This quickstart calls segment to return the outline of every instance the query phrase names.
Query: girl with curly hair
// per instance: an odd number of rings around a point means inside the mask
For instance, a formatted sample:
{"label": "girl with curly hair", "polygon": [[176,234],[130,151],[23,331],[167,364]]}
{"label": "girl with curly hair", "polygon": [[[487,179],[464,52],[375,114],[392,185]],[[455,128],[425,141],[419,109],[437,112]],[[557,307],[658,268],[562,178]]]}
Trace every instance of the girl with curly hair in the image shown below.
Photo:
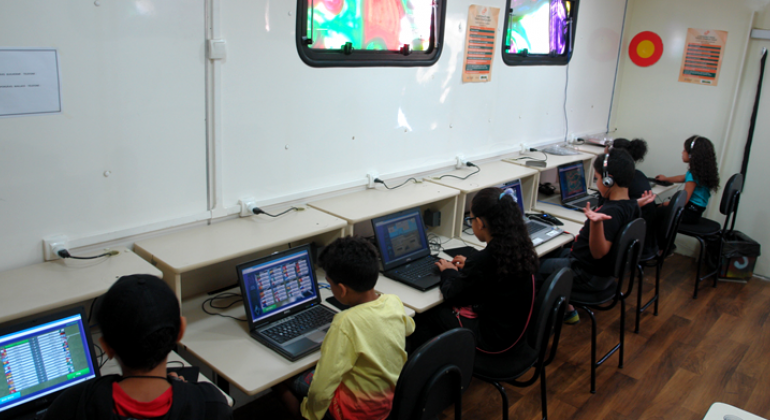
{"label": "girl with curly hair", "polygon": [[441,305],[418,316],[415,320],[417,327],[412,343],[413,348],[432,337],[450,329],[461,326],[471,329],[475,333],[479,350],[491,353],[503,353],[516,348],[525,342],[524,334],[529,324],[533,309],[535,293],[534,275],[538,267],[538,259],[524,222],[523,216],[511,189],[485,188],[477,193],[472,201],[469,220],[475,236],[487,245],[485,249],[467,256],[458,255],[451,261],[441,260],[436,264],[441,273],[440,287],[444,300]]}
{"label": "girl with curly hair", "polygon": [[[682,223],[689,224],[697,224],[706,208],[712,191],[717,192],[720,181],[715,152],[712,142],[707,138],[695,135],[685,140],[682,155],[682,161],[689,164],[689,170],[683,175],[668,177],[660,174],[655,179],[677,183],[685,183],[684,189],[687,193],[688,199],[682,218]],[[664,206],[669,204],[665,201]]]}

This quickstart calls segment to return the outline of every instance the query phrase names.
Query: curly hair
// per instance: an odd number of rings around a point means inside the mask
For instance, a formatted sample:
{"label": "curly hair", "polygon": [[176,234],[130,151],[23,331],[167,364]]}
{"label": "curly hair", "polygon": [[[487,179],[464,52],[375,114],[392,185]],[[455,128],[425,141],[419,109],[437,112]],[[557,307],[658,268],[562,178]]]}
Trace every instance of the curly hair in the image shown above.
{"label": "curly hair", "polygon": [[635,162],[639,162],[643,161],[646,154],[648,150],[646,141],[642,139],[635,139],[631,141],[624,138],[617,138],[612,141],[613,148],[617,148],[624,149],[629,152],[632,158]]}
{"label": "curly hair", "polygon": [[499,196],[504,192],[499,188],[485,188],[478,192],[471,202],[471,211],[475,217],[482,217],[485,221],[491,235],[494,240],[490,241],[487,247],[497,262],[497,270],[499,279],[528,276],[534,274],[538,267],[538,259],[525,224],[519,207],[510,195]]}
{"label": "curly hair", "polygon": [[318,258],[318,265],[326,271],[327,276],[336,283],[341,283],[358,292],[365,292],[374,288],[379,275],[378,252],[371,242],[359,236],[349,236],[337,239],[323,249]]}
{"label": "curly hair", "polygon": [[716,191],[718,190],[720,183],[718,168],[714,147],[710,140],[702,136],[694,135],[684,141],[684,149],[689,155],[689,168],[697,184],[704,186],[711,190]]}

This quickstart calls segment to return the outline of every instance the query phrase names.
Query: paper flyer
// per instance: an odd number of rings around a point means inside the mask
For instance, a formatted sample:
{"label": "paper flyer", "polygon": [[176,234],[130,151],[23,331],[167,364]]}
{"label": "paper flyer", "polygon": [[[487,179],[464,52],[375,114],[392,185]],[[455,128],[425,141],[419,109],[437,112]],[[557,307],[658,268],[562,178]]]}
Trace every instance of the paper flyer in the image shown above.
{"label": "paper flyer", "polygon": [[469,8],[463,65],[462,82],[471,83],[489,82],[491,78],[491,71],[496,49],[496,35],[500,8],[477,5],[471,5]]}
{"label": "paper flyer", "polygon": [[687,34],[682,62],[679,75],[679,81],[682,82],[713,86],[717,86],[720,71],[728,34],[728,31],[696,29],[689,28]]}
{"label": "paper flyer", "polygon": [[0,117],[11,117],[27,115],[37,115],[58,113],[62,112],[60,76],[58,53],[56,49],[32,48],[0,48]]}

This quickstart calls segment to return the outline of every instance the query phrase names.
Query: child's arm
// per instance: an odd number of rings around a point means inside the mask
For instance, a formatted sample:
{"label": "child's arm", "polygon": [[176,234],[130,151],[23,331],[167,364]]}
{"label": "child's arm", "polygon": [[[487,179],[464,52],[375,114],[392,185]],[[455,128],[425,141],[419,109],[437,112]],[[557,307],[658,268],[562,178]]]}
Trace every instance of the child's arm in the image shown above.
{"label": "child's arm", "polygon": [[654,179],[661,181],[665,181],[675,183],[681,183],[685,182],[685,175],[683,174],[684,175],[680,175],[669,177],[668,177],[664,175],[657,175]]}
{"label": "child's arm", "polygon": [[301,413],[304,418],[311,420],[322,420],[331,403],[333,397],[342,380],[342,376],[354,367],[356,360],[356,352],[348,337],[337,328],[334,324],[325,337],[321,350],[321,355],[306,398],[301,402]]}
{"label": "child's arm", "polygon": [[590,221],[589,244],[589,248],[592,256],[595,259],[601,259],[609,252],[612,246],[612,242],[606,240],[604,233],[604,226],[603,221],[611,219],[612,217],[606,214],[597,212],[590,209],[590,205],[588,203],[584,211],[587,217]]}

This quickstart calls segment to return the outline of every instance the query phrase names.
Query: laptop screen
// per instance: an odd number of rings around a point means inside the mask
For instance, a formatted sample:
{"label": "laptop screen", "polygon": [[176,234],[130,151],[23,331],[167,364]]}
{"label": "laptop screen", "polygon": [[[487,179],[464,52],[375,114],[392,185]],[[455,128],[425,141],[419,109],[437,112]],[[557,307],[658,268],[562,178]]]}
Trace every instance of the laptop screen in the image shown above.
{"label": "laptop screen", "polygon": [[387,267],[392,264],[402,262],[407,262],[430,254],[424,226],[421,217],[419,207],[372,220],[384,267]]}
{"label": "laptop screen", "polygon": [[238,266],[239,275],[245,295],[245,299],[249,310],[247,314],[254,323],[264,320],[272,315],[310,302],[318,298],[316,281],[310,254],[310,247],[306,245],[245,264]]}
{"label": "laptop screen", "polygon": [[509,188],[513,190],[514,194],[515,200],[519,207],[522,215],[526,214],[525,213],[524,203],[521,184],[519,180],[515,180],[501,186],[499,187],[504,190]]}
{"label": "laptop screen", "polygon": [[37,320],[25,322],[3,329],[0,339],[0,354],[5,382],[0,381],[0,413],[43,398],[48,395],[98,376],[92,349],[89,327],[84,322],[82,309],[65,311],[52,317],[45,317],[43,321]]}
{"label": "laptop screen", "polygon": [[558,167],[558,171],[562,200],[563,201],[579,197],[587,193],[584,167],[582,162],[577,162],[575,163]]}

